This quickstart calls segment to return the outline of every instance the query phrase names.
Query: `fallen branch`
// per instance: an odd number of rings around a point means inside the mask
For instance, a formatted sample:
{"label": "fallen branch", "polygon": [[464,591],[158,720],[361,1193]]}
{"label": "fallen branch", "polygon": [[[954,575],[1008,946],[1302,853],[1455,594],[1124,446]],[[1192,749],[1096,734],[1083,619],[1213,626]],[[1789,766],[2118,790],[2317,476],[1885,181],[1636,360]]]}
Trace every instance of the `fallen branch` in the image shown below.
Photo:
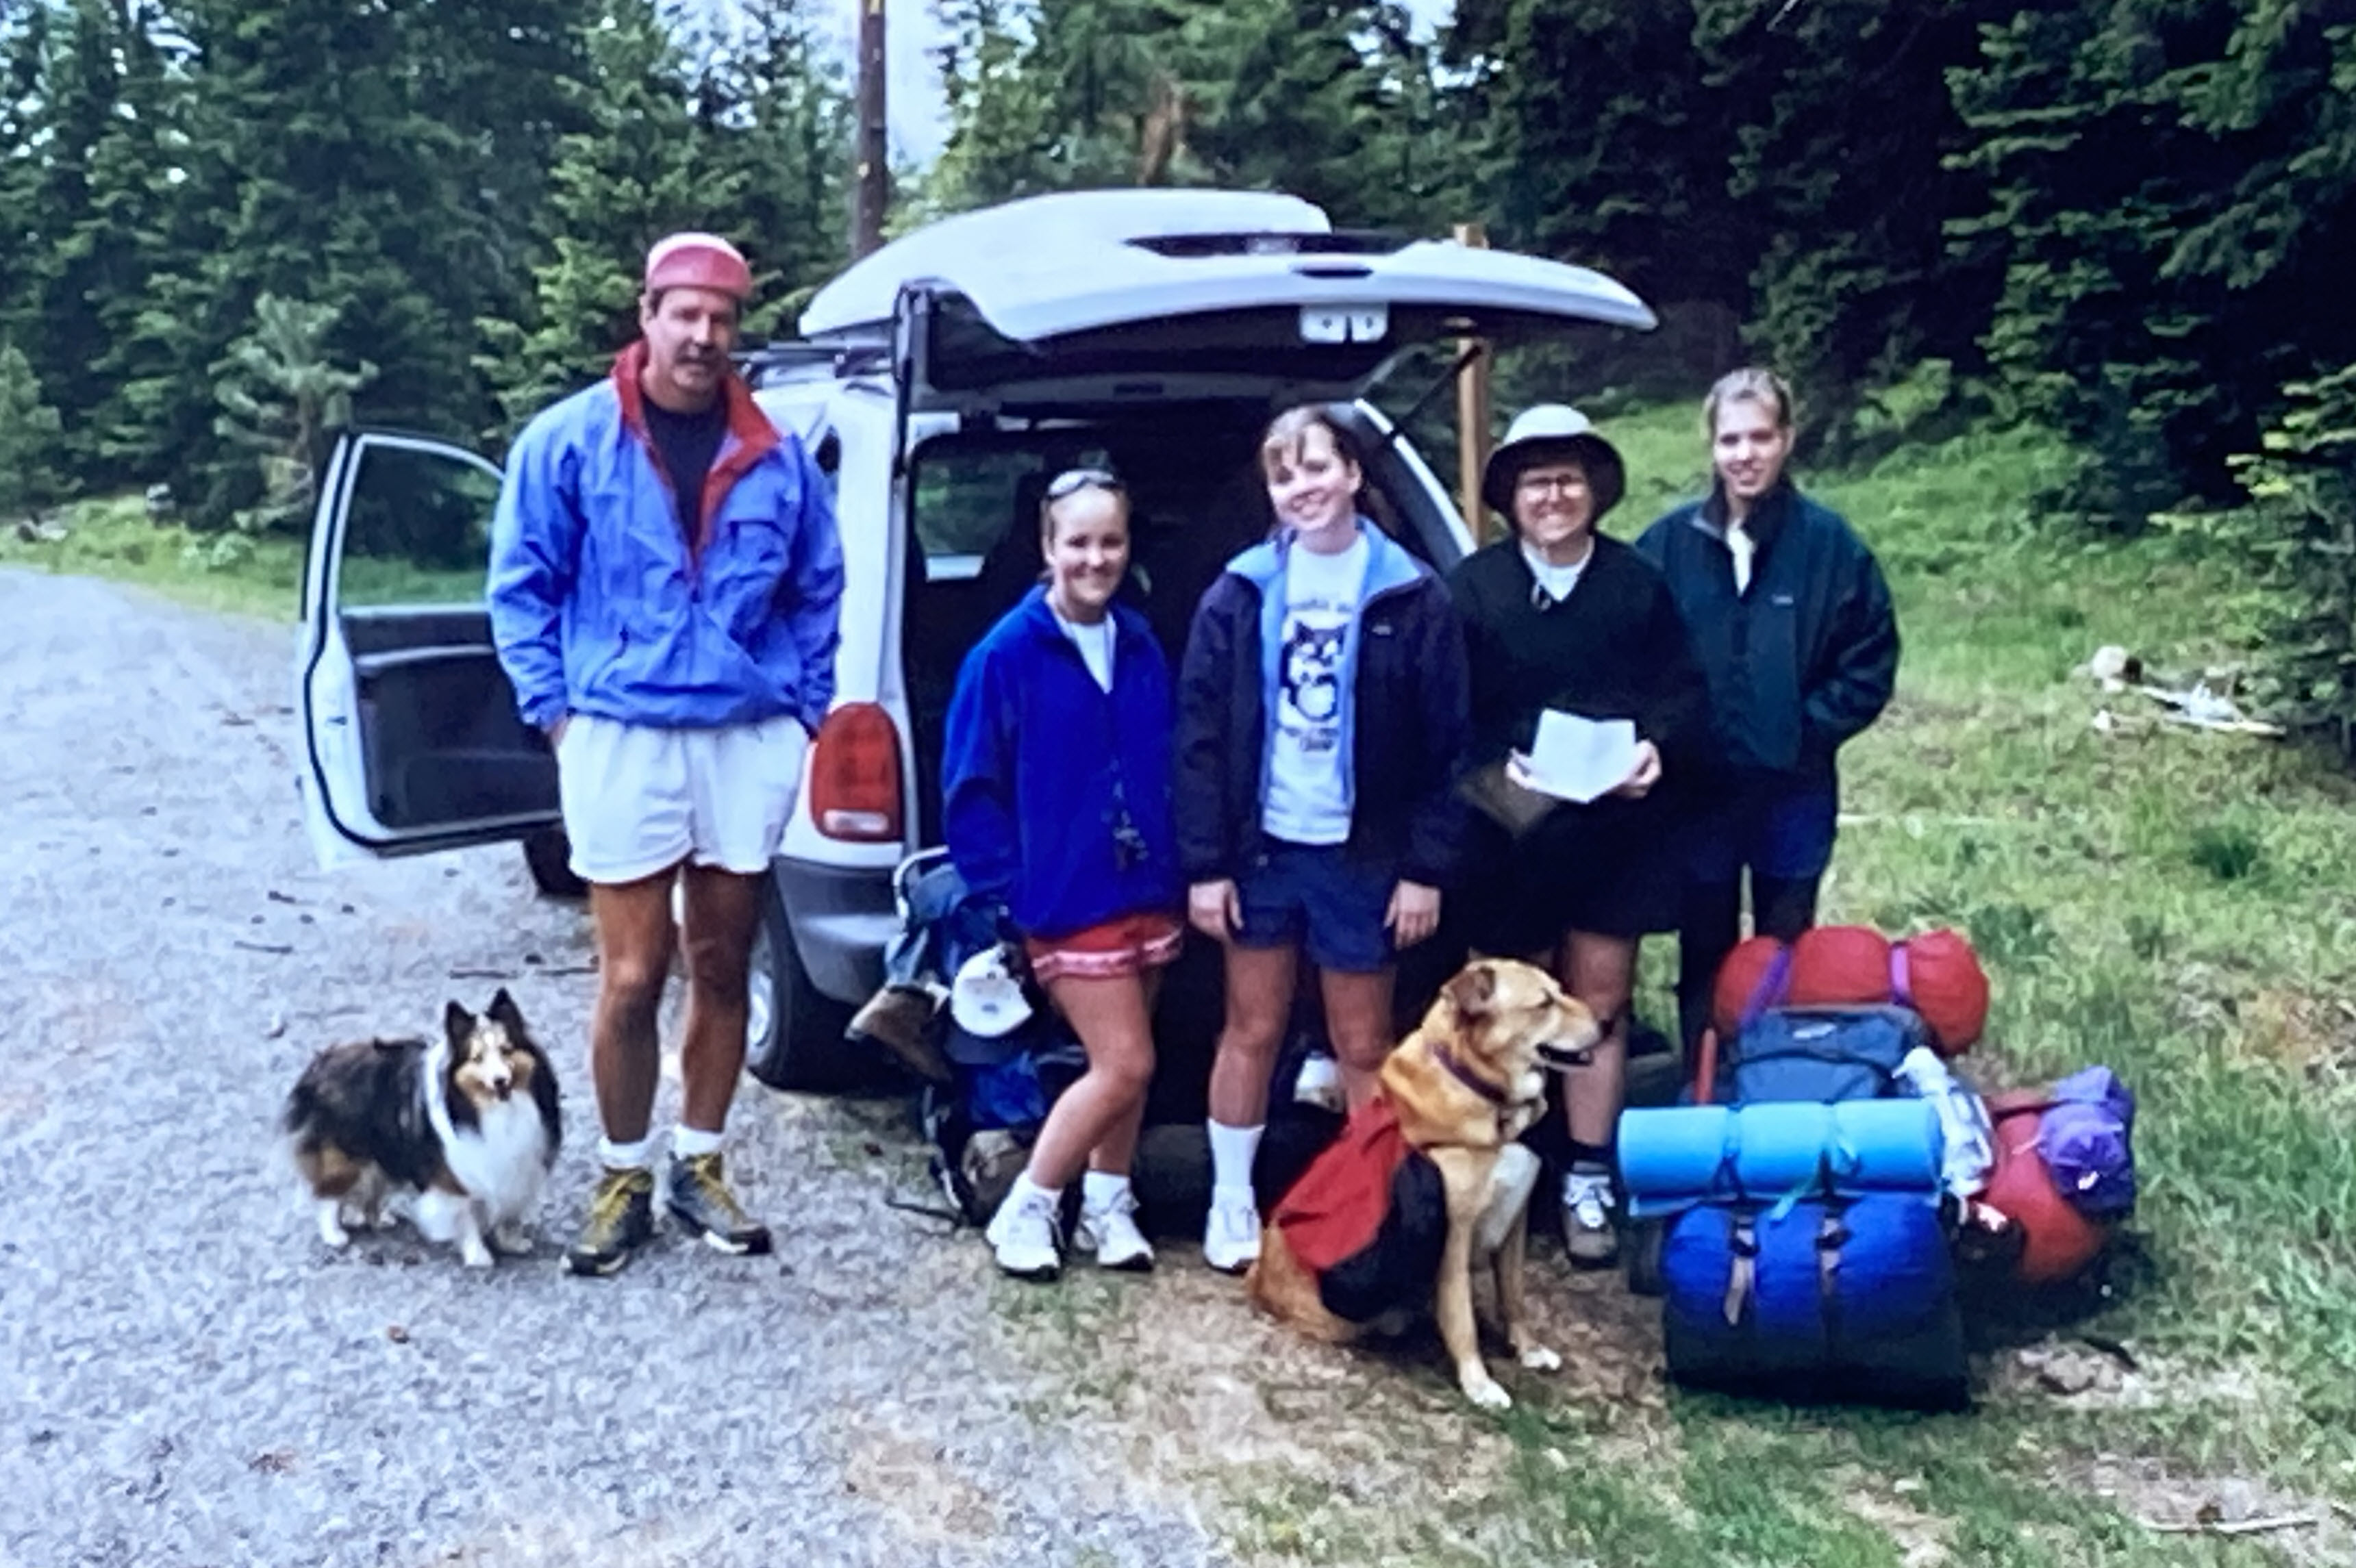
{"label": "fallen branch", "polygon": [[[454,967],[448,971],[448,977],[455,979],[483,979],[504,981],[523,978],[522,975],[511,970],[466,967]],[[584,976],[598,973],[595,965],[543,966],[532,968],[530,973],[534,976]]]}
{"label": "fallen branch", "polygon": [[2147,1529],[2159,1533],[2239,1536],[2291,1529],[2317,1527],[2321,1521],[2312,1515],[2285,1515],[2236,1520],[2196,1520],[2185,1522],[2140,1521]]}

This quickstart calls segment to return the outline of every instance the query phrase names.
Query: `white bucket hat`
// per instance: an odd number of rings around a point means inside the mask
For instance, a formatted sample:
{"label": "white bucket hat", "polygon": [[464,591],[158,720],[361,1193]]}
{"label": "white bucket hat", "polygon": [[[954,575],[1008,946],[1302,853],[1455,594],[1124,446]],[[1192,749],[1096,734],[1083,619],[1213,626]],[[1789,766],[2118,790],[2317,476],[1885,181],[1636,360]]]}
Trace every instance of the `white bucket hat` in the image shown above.
{"label": "white bucket hat", "polygon": [[1625,464],[1615,448],[1597,432],[1587,416],[1567,404],[1541,403],[1527,408],[1513,421],[1503,442],[1494,449],[1483,469],[1481,496],[1486,505],[1511,524],[1513,490],[1523,469],[1553,455],[1572,455],[1586,470],[1594,498],[1595,518],[1599,521],[1624,496]]}
{"label": "white bucket hat", "polygon": [[1033,1010],[1012,967],[1009,950],[1002,944],[977,952],[958,967],[950,988],[950,1010],[956,1025],[977,1037],[1001,1038],[1030,1019]]}

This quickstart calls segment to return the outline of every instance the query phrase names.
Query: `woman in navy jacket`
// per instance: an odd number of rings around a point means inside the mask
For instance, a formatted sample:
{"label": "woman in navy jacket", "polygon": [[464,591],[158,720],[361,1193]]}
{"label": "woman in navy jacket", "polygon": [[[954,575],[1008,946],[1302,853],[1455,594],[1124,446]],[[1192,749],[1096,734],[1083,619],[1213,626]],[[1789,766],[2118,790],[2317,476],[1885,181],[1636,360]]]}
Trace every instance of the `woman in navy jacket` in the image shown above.
{"label": "woman in navy jacket", "polygon": [[1678,990],[1682,1029],[1689,1051],[1708,1021],[1716,971],[1740,935],[1742,873],[1749,871],[1754,929],[1789,941],[1814,923],[1820,883],[1833,851],[1837,807],[1837,751],[1879,716],[1893,691],[1901,645],[1891,598],[1874,556],[1839,515],[1798,492],[1785,471],[1795,433],[1790,389],[1770,370],[1732,371],[1711,389],[1704,411],[1716,478],[1710,496],[1666,514],[1640,536],[1636,548],[1663,571],[1710,689],[1716,757],[1696,798],[1699,807],[1688,827]]}
{"label": "woman in navy jacket", "polygon": [[1327,1029],[1352,1108],[1371,1095],[1390,1044],[1396,953],[1433,934],[1443,887],[1454,880],[1465,822],[1453,791],[1469,732],[1466,658],[1462,626],[1439,578],[1357,510],[1364,465],[1349,432],[1323,409],[1310,405],[1280,414],[1266,432],[1259,458],[1278,526],[1272,538],[1239,554],[1204,596],[1191,630],[1181,677],[1177,805],[1190,922],[1226,946],[1226,1015],[1208,1089],[1214,1189],[1204,1248],[1211,1267],[1237,1273],[1258,1257],[1260,1225],[1250,1183],[1277,1049],[1288,1020],[1301,954],[1319,968]]}
{"label": "woman in navy jacket", "polygon": [[1084,1046],[1089,1068],[1052,1106],[1029,1159],[986,1232],[1001,1270],[1023,1278],[1053,1279],[1061,1271],[1060,1196],[1085,1167],[1082,1207],[1073,1243],[1107,1268],[1150,1269],[1153,1253],[1136,1225],[1129,1176],[1155,1058],[1151,1022],[1154,971],[1176,957],[1184,933],[1171,799],[1173,700],[1170,669],[1142,615],[1113,603],[1130,560],[1129,504],[1118,479],[1098,470],[1073,470],[1051,483],[1040,510],[1047,580],[991,628],[963,662],[947,721],[943,815],[949,855],[971,890],[1000,901],[1024,938],[1032,970]]}

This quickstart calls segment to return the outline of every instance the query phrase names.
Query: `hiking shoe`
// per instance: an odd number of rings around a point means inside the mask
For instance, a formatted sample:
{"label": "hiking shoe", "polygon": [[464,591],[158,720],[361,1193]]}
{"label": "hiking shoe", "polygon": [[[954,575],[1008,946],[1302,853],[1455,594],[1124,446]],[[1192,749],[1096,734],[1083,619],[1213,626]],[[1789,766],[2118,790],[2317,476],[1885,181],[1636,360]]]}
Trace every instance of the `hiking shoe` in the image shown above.
{"label": "hiking shoe", "polygon": [[679,1222],[718,1251],[737,1255],[767,1253],[771,1249],[771,1236],[766,1227],[752,1220],[739,1205],[724,1180],[722,1154],[716,1152],[670,1159],[667,1196],[667,1209]]}
{"label": "hiking shoe", "polygon": [[1250,1192],[1233,1193],[1215,1189],[1207,1219],[1204,1245],[1205,1261],[1214,1269],[1227,1274],[1244,1274],[1258,1259],[1260,1252],[1261,1221]]}
{"label": "hiking shoe", "polygon": [[1099,1268],[1130,1272],[1150,1272],[1155,1264],[1153,1250],[1135,1221],[1136,1202],[1133,1194],[1125,1190],[1101,1209],[1084,1205],[1072,1239],[1075,1251],[1094,1252]]}
{"label": "hiking shoe", "polygon": [[1589,1268],[1609,1267],[1617,1263],[1620,1243],[1611,1213],[1615,1204],[1609,1172],[1574,1170],[1565,1176],[1562,1189],[1562,1219],[1567,1253],[1575,1265]]}
{"label": "hiking shoe", "polygon": [[1347,1106],[1337,1060],[1328,1053],[1317,1051],[1303,1057],[1296,1075],[1293,1097],[1297,1103],[1308,1104],[1340,1115],[1346,1114]]}
{"label": "hiking shoe", "polygon": [[650,1240],[654,1231],[653,1196],[654,1181],[651,1170],[640,1168],[606,1168],[592,1194],[587,1221],[564,1256],[565,1272],[579,1276],[604,1276],[616,1272],[627,1263],[632,1253]]}
{"label": "hiking shoe", "polygon": [[1010,1192],[994,1215],[985,1232],[1000,1269],[1010,1276],[1043,1283],[1057,1279],[1063,1264],[1058,1241],[1058,1205],[1055,1198],[1024,1183]]}

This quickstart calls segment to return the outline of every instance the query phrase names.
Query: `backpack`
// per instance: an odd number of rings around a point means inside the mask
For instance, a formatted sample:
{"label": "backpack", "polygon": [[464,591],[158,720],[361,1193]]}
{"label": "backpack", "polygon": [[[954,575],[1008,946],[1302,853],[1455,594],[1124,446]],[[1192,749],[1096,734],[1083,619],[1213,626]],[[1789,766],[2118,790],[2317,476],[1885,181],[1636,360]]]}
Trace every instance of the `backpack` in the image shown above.
{"label": "backpack", "polygon": [[1394,1106],[1379,1096],[1351,1115],[1338,1137],[1318,1156],[1276,1205],[1267,1222],[1282,1232],[1295,1258],[1318,1282],[1320,1299],[1328,1311],[1347,1322],[1365,1323],[1396,1311],[1419,1311],[1428,1306],[1446,1242],[1448,1224],[1445,1187],[1436,1165],[1407,1144]]}
{"label": "backpack", "polygon": [[1720,1104],[1742,1104],[1759,1101],[1813,1101],[1825,1103],[1885,1097],[1906,1091],[1899,1072],[1909,1051],[1932,1043],[1922,1021],[1912,1009],[1896,1006],[1770,1008],[1747,1023],[1718,1061],[1710,1099]]}

